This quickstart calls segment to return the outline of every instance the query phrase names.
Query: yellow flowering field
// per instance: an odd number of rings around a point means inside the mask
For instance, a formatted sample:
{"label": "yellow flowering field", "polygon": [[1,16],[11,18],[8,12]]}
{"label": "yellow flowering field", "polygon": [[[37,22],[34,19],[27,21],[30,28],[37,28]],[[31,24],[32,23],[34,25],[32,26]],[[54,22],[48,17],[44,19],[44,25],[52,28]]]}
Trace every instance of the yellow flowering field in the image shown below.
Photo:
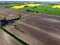
{"label": "yellow flowering field", "polygon": [[53,8],[60,8],[60,5],[55,5],[53,6],[51,7]]}
{"label": "yellow flowering field", "polygon": [[22,5],[18,6],[14,6],[10,8],[17,9],[21,9],[25,7],[25,5]]}
{"label": "yellow flowering field", "polygon": [[21,9],[25,7],[26,6],[34,7],[35,6],[40,6],[42,4],[27,4],[25,5],[13,6],[10,8],[17,9]]}
{"label": "yellow flowering field", "polygon": [[26,5],[31,7],[43,5],[41,4],[26,4]]}

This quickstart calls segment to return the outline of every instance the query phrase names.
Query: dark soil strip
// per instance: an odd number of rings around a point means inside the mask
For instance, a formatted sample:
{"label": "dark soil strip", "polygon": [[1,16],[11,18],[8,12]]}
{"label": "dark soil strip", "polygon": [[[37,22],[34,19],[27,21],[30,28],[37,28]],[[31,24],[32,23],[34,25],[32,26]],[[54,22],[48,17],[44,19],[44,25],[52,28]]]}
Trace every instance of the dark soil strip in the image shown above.
{"label": "dark soil strip", "polygon": [[15,25],[14,24],[14,28],[23,33],[25,32],[20,29],[22,27]]}
{"label": "dark soil strip", "polygon": [[17,37],[13,34],[7,31],[6,29],[2,28],[1,27],[2,30],[11,36],[24,45],[30,45],[28,44]]}

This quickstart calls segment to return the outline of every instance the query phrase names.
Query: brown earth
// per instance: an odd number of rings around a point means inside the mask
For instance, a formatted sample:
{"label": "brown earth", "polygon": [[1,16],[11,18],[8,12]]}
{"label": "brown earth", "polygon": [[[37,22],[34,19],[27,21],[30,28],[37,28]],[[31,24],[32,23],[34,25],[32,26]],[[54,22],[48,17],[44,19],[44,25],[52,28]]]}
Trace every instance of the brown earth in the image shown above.
{"label": "brown earth", "polygon": [[60,45],[60,16],[54,16],[47,14],[34,13],[30,12],[23,12],[25,11],[21,12],[23,15],[26,14],[28,14],[24,16],[28,17],[23,19],[24,20],[20,20],[16,22],[13,24],[6,26],[5,29],[6,29],[10,32],[17,36],[19,38],[27,42],[28,43],[32,43],[29,45]]}
{"label": "brown earth", "polygon": [[13,38],[9,35],[0,29],[0,45],[20,45],[22,43],[20,43]]}
{"label": "brown earth", "polygon": [[0,20],[4,18],[5,17],[8,19],[13,19],[19,16],[20,12],[17,10],[12,9],[8,8],[0,8]]}
{"label": "brown earth", "polygon": [[22,22],[18,21],[17,25],[16,23],[17,26],[15,26],[19,29],[21,30],[19,31],[22,31],[30,35],[38,40],[44,45],[60,45],[60,16],[54,16],[47,14],[41,14],[33,13],[35,14],[31,14],[36,16],[31,16],[23,20]]}

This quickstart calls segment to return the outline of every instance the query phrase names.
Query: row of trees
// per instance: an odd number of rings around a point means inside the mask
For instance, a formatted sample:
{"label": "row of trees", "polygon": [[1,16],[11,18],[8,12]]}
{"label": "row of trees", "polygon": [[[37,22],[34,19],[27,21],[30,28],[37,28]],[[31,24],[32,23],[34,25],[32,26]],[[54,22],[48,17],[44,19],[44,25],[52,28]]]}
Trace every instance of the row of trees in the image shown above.
{"label": "row of trees", "polygon": [[[40,13],[37,11],[35,11],[28,9],[25,11],[29,12],[33,12]],[[27,6],[25,6],[25,8],[30,8]],[[31,8],[33,8],[33,9],[37,7],[35,6]]]}

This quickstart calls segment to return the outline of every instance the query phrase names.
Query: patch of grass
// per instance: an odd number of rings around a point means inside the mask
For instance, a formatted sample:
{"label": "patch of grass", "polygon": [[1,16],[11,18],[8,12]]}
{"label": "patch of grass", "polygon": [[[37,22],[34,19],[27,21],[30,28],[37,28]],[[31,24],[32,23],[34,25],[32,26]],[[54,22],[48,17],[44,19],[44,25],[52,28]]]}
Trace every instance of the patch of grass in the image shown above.
{"label": "patch of grass", "polygon": [[29,10],[35,12],[42,13],[51,14],[55,15],[60,16],[60,9],[54,8],[51,7],[54,5],[45,5],[44,3],[44,5],[33,7],[26,7],[22,9],[26,11]]}

